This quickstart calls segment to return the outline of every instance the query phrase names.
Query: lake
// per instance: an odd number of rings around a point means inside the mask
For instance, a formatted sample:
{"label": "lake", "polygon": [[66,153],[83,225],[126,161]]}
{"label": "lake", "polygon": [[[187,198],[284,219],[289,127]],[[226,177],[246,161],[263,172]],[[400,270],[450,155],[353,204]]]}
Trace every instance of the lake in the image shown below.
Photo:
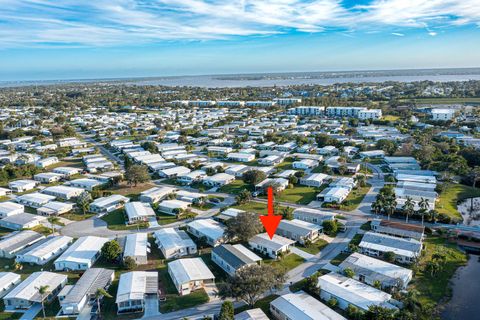
{"label": "lake", "polygon": [[452,283],[453,295],[451,299],[446,305],[441,314],[441,318],[445,320],[464,319],[480,319],[480,305],[479,301],[480,287],[480,256],[478,255],[470,254],[468,262],[466,266],[459,268],[452,279]]}

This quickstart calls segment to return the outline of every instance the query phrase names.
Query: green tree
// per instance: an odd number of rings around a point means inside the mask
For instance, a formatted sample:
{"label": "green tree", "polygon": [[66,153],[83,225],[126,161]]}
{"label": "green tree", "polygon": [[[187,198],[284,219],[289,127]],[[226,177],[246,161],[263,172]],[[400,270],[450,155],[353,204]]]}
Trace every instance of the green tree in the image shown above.
{"label": "green tree", "polygon": [[406,223],[408,223],[409,216],[413,213],[414,209],[414,205],[415,205],[411,197],[407,196],[404,204],[402,207],[406,217]]}
{"label": "green tree", "polygon": [[237,239],[243,242],[247,242],[250,238],[257,234],[261,233],[263,230],[263,226],[258,217],[257,213],[247,212],[239,212],[237,216],[230,219],[226,223],[225,236],[232,240]]}
{"label": "green tree", "polygon": [[320,288],[318,284],[318,281],[319,275],[316,273],[307,278],[304,286],[304,290],[310,294],[319,296],[318,295],[320,294]]}
{"label": "green tree", "polygon": [[46,317],[44,303],[44,301],[46,297],[50,293],[48,284],[37,288],[36,289],[38,292],[41,298],[41,306],[44,320]]}
{"label": "green tree", "polygon": [[61,220],[58,217],[54,216],[49,216],[47,219],[50,224],[51,228],[52,235],[55,235],[55,224],[59,222]]}
{"label": "green tree", "polygon": [[337,224],[335,220],[324,220],[322,223],[323,231],[328,235],[335,235],[337,232],[338,228]]}
{"label": "green tree", "polygon": [[248,184],[255,185],[266,179],[267,176],[266,175],[263,171],[257,170],[250,170],[246,172],[245,172],[242,177],[243,181]]}
{"label": "green tree", "polygon": [[244,189],[243,190],[239,192],[235,198],[237,204],[243,204],[251,200],[252,199],[252,195],[248,190]]}
{"label": "green tree", "polygon": [[110,240],[103,245],[101,249],[101,255],[104,259],[108,261],[113,262],[118,259],[122,252],[122,249],[118,241],[114,240]]}
{"label": "green tree", "polygon": [[123,261],[123,265],[124,269],[129,270],[134,270],[137,266],[136,262],[135,261],[132,257],[128,256],[126,257],[125,257]]}
{"label": "green tree", "polygon": [[396,260],[396,256],[394,252],[390,251],[386,252],[385,251],[384,256],[383,254],[385,260],[389,262],[394,262]]}
{"label": "green tree", "polygon": [[102,288],[98,288],[95,292],[95,299],[97,303],[97,313],[99,317],[100,319],[101,317],[101,306],[100,302],[103,297],[112,298],[112,297],[106,290]]}
{"label": "green tree", "polygon": [[220,312],[218,318],[218,320],[234,320],[234,307],[232,302],[230,301],[224,301],[222,304]]}
{"label": "green tree", "polygon": [[365,319],[372,320],[395,320],[396,318],[396,310],[383,307],[381,306],[373,305],[369,307],[369,309],[365,314]]}
{"label": "green tree", "polygon": [[355,276],[355,272],[350,268],[345,268],[343,271],[343,273],[346,277],[351,278],[353,278]]}
{"label": "green tree", "polygon": [[397,143],[394,141],[386,139],[379,139],[376,144],[376,148],[379,149],[383,150],[384,152],[391,156],[397,151],[398,147]]}
{"label": "green tree", "polygon": [[84,191],[77,197],[76,202],[76,203],[81,213],[85,215],[88,211],[90,203],[91,203],[92,199],[91,194],[86,191]]}
{"label": "green tree", "polygon": [[134,164],[136,165],[131,165],[127,170],[126,168],[125,177],[125,178],[129,185],[133,185],[136,187],[138,183],[144,183],[150,181],[150,176],[148,172],[148,168],[144,165],[138,165]]}

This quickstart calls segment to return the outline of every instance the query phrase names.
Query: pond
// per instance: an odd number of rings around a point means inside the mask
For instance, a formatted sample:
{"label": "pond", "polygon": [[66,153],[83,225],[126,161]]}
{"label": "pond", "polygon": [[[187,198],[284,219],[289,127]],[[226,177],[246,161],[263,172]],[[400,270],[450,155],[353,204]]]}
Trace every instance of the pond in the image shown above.
{"label": "pond", "polygon": [[452,279],[452,287],[453,291],[451,300],[445,305],[445,309],[441,312],[441,318],[444,320],[461,319],[479,319],[480,311],[480,304],[478,298],[480,291],[480,256],[478,255],[470,254],[468,262],[466,266],[459,268]]}

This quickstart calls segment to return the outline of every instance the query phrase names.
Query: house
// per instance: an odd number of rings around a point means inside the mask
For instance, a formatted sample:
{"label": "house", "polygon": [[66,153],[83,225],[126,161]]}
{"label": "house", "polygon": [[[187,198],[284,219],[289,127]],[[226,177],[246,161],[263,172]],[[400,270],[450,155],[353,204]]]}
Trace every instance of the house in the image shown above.
{"label": "house", "polygon": [[73,240],[73,238],[66,236],[51,236],[38,242],[16,254],[16,262],[22,263],[26,263],[39,265],[43,265],[58,256],[67,249]]}
{"label": "house", "polygon": [[283,162],[284,157],[280,155],[271,155],[266,157],[258,159],[257,163],[258,162],[261,165],[270,166],[274,166],[279,164]]}
{"label": "house", "polygon": [[41,159],[36,161],[35,165],[39,168],[45,168],[52,165],[57,164],[59,161],[57,157],[46,157],[48,158]]}
{"label": "house", "polygon": [[5,295],[17,285],[21,282],[21,276],[15,273],[11,272],[0,272],[0,298],[4,297]]}
{"label": "house", "polygon": [[368,311],[370,306],[378,306],[391,309],[397,309],[393,304],[392,297],[391,295],[354,279],[336,273],[332,272],[318,278],[318,283],[320,290],[320,296],[323,300],[327,301],[333,298],[337,300],[339,309],[346,310],[350,304],[364,311]]}
{"label": "house", "polygon": [[257,251],[272,258],[277,258],[281,254],[288,252],[290,248],[295,242],[294,240],[291,240],[275,234],[271,240],[267,233],[263,233],[253,236],[248,242],[250,247],[255,251]]}
{"label": "house", "polygon": [[186,191],[184,190],[178,190],[180,191],[176,192],[176,196],[177,200],[179,200],[193,204],[199,204],[203,203],[208,200],[208,195],[202,193]]}
{"label": "house", "polygon": [[152,204],[156,203],[164,199],[169,195],[174,193],[178,190],[177,189],[172,187],[166,187],[164,186],[160,187],[154,187],[144,191],[140,193],[139,201],[144,202]]}
{"label": "house", "polygon": [[149,247],[150,245],[148,241],[147,233],[134,233],[132,234],[128,234],[125,238],[125,243],[123,253],[123,258],[127,257],[131,257],[135,261],[137,265],[148,264],[147,253],[151,251]]}
{"label": "house", "polygon": [[290,152],[294,150],[297,146],[295,142],[291,141],[292,142],[287,142],[283,144],[276,146],[276,150],[284,152]]}
{"label": "house", "polygon": [[204,178],[203,183],[205,186],[212,187],[220,187],[228,184],[233,182],[235,180],[235,176],[229,174],[223,173],[218,173],[214,175]]}
{"label": "house", "polygon": [[322,226],[323,221],[330,220],[334,220],[335,218],[335,214],[333,213],[319,210],[305,207],[301,207],[303,208],[298,208],[293,211],[293,215],[294,219],[299,220],[300,220]]}
{"label": "house", "polygon": [[62,214],[64,214],[73,210],[74,205],[73,203],[54,201],[50,201],[52,202],[49,202],[43,206],[37,209],[37,214],[45,216],[58,216]]}
{"label": "house", "polygon": [[172,200],[165,200],[159,203],[158,208],[159,211],[170,215],[177,215],[181,213],[182,211],[187,209],[190,207],[191,203],[179,200],[174,199]]}
{"label": "house", "polygon": [[5,188],[0,187],[0,197],[2,197],[7,196],[12,194],[12,190]]}
{"label": "house", "polygon": [[364,233],[364,235],[359,245],[359,252],[370,256],[379,257],[388,252],[393,252],[395,255],[395,260],[401,263],[410,264],[416,261],[420,255],[422,248],[422,243],[417,240],[409,238],[401,238],[379,233],[371,232]]}
{"label": "house", "polygon": [[191,172],[177,176],[177,180],[179,183],[189,185],[195,182],[201,181],[202,180],[207,176],[205,171],[201,170],[196,170]]}
{"label": "house", "polygon": [[340,178],[335,178],[329,185],[329,187],[339,187],[346,188],[350,190],[354,189],[355,188],[357,184],[354,178],[348,177],[338,177]]}
{"label": "house", "polygon": [[174,167],[168,168],[160,170],[157,171],[160,177],[165,178],[174,178],[178,176],[187,174],[191,172],[192,171],[188,168],[183,166],[176,166]]}
{"label": "house", "polygon": [[377,120],[382,118],[382,110],[380,109],[366,109],[359,112],[358,113],[358,119],[362,120],[366,120],[368,119],[373,120]]}
{"label": "house", "polygon": [[290,170],[284,170],[279,172],[274,175],[276,177],[287,179],[288,179],[292,176],[295,176],[296,172],[299,172],[296,170],[292,170],[288,169]]}
{"label": "house", "polygon": [[46,217],[36,215],[24,212],[14,215],[8,216],[0,220],[0,227],[1,227],[13,230],[31,229],[47,221]]}
{"label": "house", "polygon": [[127,216],[129,225],[130,224],[135,223],[141,221],[147,221],[151,218],[155,218],[156,216],[155,212],[150,205],[151,204],[140,202],[129,202],[125,204],[125,212]]}
{"label": "house", "polygon": [[331,187],[324,189],[322,192],[317,195],[317,199],[318,201],[322,201],[328,203],[342,203],[348,196],[351,190],[347,188],[343,187]]}
{"label": "house", "polygon": [[70,167],[58,167],[54,169],[51,172],[61,174],[64,178],[68,178],[74,175],[79,174],[82,170],[78,168]]}
{"label": "house", "polygon": [[144,310],[146,297],[154,297],[158,300],[158,272],[154,271],[133,271],[131,272],[123,273],[120,277],[115,303],[117,304],[118,315],[132,312],[140,312]]}
{"label": "house", "polygon": [[255,190],[258,192],[265,192],[266,188],[270,187],[275,188],[277,192],[280,192],[284,190],[288,187],[289,183],[290,182],[286,179],[282,178],[268,178],[255,185]]}
{"label": "house", "polygon": [[205,284],[213,284],[215,280],[215,277],[201,258],[197,257],[198,258],[189,258],[179,259],[168,263],[168,272],[176,288],[180,295],[186,295],[198,289],[203,288]]}
{"label": "house", "polygon": [[50,172],[46,172],[48,173],[41,173],[34,175],[34,180],[39,182],[47,184],[57,182],[64,178],[62,174],[61,174]]}
{"label": "house", "polygon": [[63,253],[54,263],[55,269],[58,271],[77,271],[86,270],[90,268],[100,255],[100,251],[102,247],[109,240],[106,238],[91,236],[85,236],[80,238]]}
{"label": "house", "polygon": [[354,273],[353,278],[361,282],[363,282],[369,285],[374,286],[377,281],[381,284],[382,289],[397,288],[402,290],[407,288],[408,283],[412,280],[413,274],[412,270],[405,268],[377,259],[355,252],[354,252],[339,265],[340,270],[351,269]]}
{"label": "house", "polygon": [[39,208],[43,206],[49,202],[55,200],[55,196],[52,196],[36,192],[34,193],[26,194],[16,197],[15,200],[16,202],[29,207],[35,208]]}
{"label": "house", "polygon": [[188,232],[198,238],[205,238],[206,242],[210,245],[214,247],[224,242],[224,233],[225,229],[223,225],[216,221],[212,219],[197,219],[187,224]]}
{"label": "house", "polygon": [[297,320],[319,320],[323,319],[327,320],[347,320],[345,318],[318,300],[309,295],[303,291],[297,291],[299,292],[285,294],[270,302],[270,311],[274,318],[280,320],[292,319]]}
{"label": "house", "polygon": [[37,181],[31,180],[17,180],[15,181],[10,181],[8,185],[9,189],[13,191],[14,192],[20,193],[35,189],[38,183]]}
{"label": "house", "polygon": [[0,218],[4,218],[5,217],[14,215],[19,214],[24,212],[24,207],[23,205],[8,201],[4,202],[0,202]]}
{"label": "house", "polygon": [[113,270],[101,268],[91,268],[86,270],[80,278],[75,284],[76,285],[65,286],[58,296],[61,308],[61,315],[78,315],[93,297],[94,299],[98,289],[102,289],[107,290],[115,278],[115,274]]}
{"label": "house", "polygon": [[73,187],[81,188],[88,191],[92,191],[97,187],[98,187],[104,184],[103,183],[94,179],[83,178],[79,179],[71,180],[68,184]]}
{"label": "house", "polygon": [[292,164],[292,168],[295,169],[306,170],[314,168],[318,166],[319,165],[318,161],[317,161],[310,159],[301,159],[303,160],[295,161]]}
{"label": "house", "polygon": [[423,226],[392,221],[388,220],[378,219],[373,219],[371,223],[371,227],[372,231],[379,233],[397,237],[404,238],[412,238],[422,242],[425,237],[425,227]]}
{"label": "house", "polygon": [[197,251],[197,245],[193,242],[185,231],[172,228],[163,228],[165,229],[156,230],[153,234],[155,242],[162,253],[166,259],[169,259],[181,257],[187,255],[195,254]]}
{"label": "house", "polygon": [[371,150],[369,151],[365,151],[359,152],[360,157],[363,159],[367,158],[374,159],[381,159],[385,157],[385,152],[382,150]]}
{"label": "house", "polygon": [[57,199],[68,200],[72,199],[77,197],[85,191],[81,188],[72,187],[66,186],[52,186],[46,188],[41,191],[44,194],[50,195],[56,197]]}
{"label": "house", "polygon": [[216,220],[221,222],[225,222],[235,217],[240,213],[244,212],[246,211],[238,209],[232,208],[228,208],[216,216],[212,217]]}
{"label": "house", "polygon": [[260,308],[256,308],[254,309],[246,310],[234,316],[234,320],[269,320],[269,319],[265,313]]}
{"label": "house", "polygon": [[89,206],[89,211],[95,213],[103,214],[111,212],[115,210],[123,208],[125,204],[131,200],[126,197],[119,195],[115,194],[110,196],[98,198],[93,201]]}
{"label": "house", "polygon": [[329,176],[325,174],[321,173],[313,173],[308,175],[301,178],[300,177],[299,183],[302,185],[313,187],[319,187],[323,184],[326,183],[329,178]]}
{"label": "house", "polygon": [[246,266],[252,265],[257,263],[263,259],[261,258],[247,248],[240,244],[232,245],[228,244],[224,244],[213,248],[211,255],[211,260],[215,263],[226,272],[231,276],[234,276],[237,271]]}
{"label": "house", "polygon": [[0,257],[2,258],[11,259],[16,257],[16,253],[29,246],[45,238],[42,234],[29,230],[24,230],[10,235],[1,239],[0,242]]}
{"label": "house", "polygon": [[242,153],[239,152],[235,153],[228,153],[227,155],[227,159],[238,162],[249,162],[255,160],[255,154],[247,153]]}
{"label": "house", "polygon": [[243,174],[249,170],[250,170],[250,167],[246,165],[239,164],[237,165],[233,165],[228,167],[225,171],[225,173],[236,177],[238,178],[243,176]]}
{"label": "house", "polygon": [[450,121],[454,119],[455,117],[456,110],[455,109],[435,108],[431,110],[431,120],[436,121]]}
{"label": "house", "polygon": [[[29,309],[32,305],[42,303],[42,301],[49,302],[53,300],[60,291],[66,284],[68,279],[67,275],[44,271],[39,272],[34,272],[22,282],[12,290],[3,298],[5,306],[5,309],[9,310],[22,309]],[[38,288],[43,287],[44,286],[48,286],[48,294],[42,295],[39,292]]]}
{"label": "house", "polygon": [[323,228],[318,225],[304,221],[295,219],[291,220],[286,220],[281,220],[275,233],[283,237],[288,238],[297,242],[301,244],[305,244],[307,242],[314,242],[319,236]]}

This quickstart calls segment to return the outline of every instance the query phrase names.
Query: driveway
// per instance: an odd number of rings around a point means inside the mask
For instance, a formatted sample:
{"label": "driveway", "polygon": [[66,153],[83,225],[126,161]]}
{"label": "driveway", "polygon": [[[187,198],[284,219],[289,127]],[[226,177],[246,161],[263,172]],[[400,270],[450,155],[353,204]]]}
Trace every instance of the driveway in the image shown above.
{"label": "driveway", "polygon": [[156,296],[152,297],[148,296],[145,300],[145,305],[144,314],[143,318],[158,316],[160,315],[159,308],[159,302]]}
{"label": "driveway", "polygon": [[41,313],[41,304],[39,303],[35,303],[21,316],[20,320],[33,320],[37,315],[37,314]]}
{"label": "driveway", "polygon": [[296,247],[291,247],[290,250],[293,254],[294,253],[303,258],[306,260],[307,260],[311,259],[315,257],[315,255],[308,253]]}

